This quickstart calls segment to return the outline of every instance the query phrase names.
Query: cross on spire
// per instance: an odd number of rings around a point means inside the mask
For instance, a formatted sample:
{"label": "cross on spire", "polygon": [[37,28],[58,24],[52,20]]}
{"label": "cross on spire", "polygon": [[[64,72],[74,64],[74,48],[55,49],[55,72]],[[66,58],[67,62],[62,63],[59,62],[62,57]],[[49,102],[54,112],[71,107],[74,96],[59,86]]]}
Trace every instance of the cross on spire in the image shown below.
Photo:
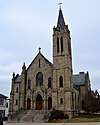
{"label": "cross on spire", "polygon": [[62,3],[57,4],[59,5],[59,13],[58,17],[57,28],[59,26],[64,27],[65,25],[65,23],[62,11],[61,6]]}
{"label": "cross on spire", "polygon": [[41,48],[39,46],[39,52],[41,52]]}
{"label": "cross on spire", "polygon": [[61,4],[63,3],[58,3],[59,7],[60,10],[61,8]]}

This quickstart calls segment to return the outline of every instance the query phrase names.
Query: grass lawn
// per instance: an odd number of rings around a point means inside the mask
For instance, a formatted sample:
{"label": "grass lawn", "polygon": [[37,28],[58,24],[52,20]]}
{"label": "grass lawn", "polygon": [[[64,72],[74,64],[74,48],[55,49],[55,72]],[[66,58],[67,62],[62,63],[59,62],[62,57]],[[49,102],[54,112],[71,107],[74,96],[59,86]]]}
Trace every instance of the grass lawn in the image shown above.
{"label": "grass lawn", "polygon": [[50,120],[49,123],[71,123],[84,122],[100,122],[100,116],[98,115],[83,115],[75,118],[69,119],[64,119],[54,120]]}

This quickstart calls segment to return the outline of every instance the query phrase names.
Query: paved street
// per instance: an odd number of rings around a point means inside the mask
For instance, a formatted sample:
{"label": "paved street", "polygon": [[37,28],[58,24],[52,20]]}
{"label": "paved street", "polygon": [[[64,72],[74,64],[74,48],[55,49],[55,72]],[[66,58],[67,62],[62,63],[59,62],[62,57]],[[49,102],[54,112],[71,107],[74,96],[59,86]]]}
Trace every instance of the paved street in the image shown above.
{"label": "paved street", "polygon": [[100,122],[95,122],[97,123],[4,123],[4,125],[100,125]]}

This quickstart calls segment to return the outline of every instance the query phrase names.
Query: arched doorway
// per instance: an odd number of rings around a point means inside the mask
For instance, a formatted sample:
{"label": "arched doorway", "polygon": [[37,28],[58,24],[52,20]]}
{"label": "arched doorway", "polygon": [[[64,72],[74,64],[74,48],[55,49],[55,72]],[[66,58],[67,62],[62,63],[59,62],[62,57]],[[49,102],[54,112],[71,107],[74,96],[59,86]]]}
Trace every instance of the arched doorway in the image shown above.
{"label": "arched doorway", "polygon": [[29,97],[27,100],[27,110],[30,110],[31,106],[31,99]]}
{"label": "arched doorway", "polygon": [[86,109],[85,108],[85,102],[82,100],[81,104],[82,102],[82,110]]}
{"label": "arched doorway", "polygon": [[52,98],[50,96],[48,99],[48,109],[49,111],[52,107]]}
{"label": "arched doorway", "polygon": [[43,104],[43,100],[41,95],[39,93],[36,98],[36,110],[42,110]]}

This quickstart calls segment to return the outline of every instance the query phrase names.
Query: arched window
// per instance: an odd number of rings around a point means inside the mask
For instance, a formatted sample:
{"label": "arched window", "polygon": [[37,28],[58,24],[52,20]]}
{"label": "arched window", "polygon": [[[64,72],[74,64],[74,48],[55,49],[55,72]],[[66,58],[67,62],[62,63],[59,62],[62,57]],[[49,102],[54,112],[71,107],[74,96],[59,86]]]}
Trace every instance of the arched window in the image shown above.
{"label": "arched window", "polygon": [[71,56],[71,46],[69,41],[68,43],[68,51]]}
{"label": "arched window", "polygon": [[59,53],[59,38],[57,36],[57,53]]}
{"label": "arched window", "polygon": [[48,99],[48,109],[49,111],[52,107],[52,98],[50,96]]}
{"label": "arched window", "polygon": [[31,89],[31,80],[29,78],[28,83],[28,89]]}
{"label": "arched window", "polygon": [[48,88],[52,88],[51,82],[51,78],[49,76],[48,81]]}
{"label": "arched window", "polygon": [[59,27],[59,33],[60,31],[60,25]]}
{"label": "arched window", "polygon": [[38,86],[42,86],[43,84],[43,74],[40,72],[38,72],[36,76],[36,85]]}
{"label": "arched window", "polygon": [[40,67],[40,58],[39,60],[39,69]]}
{"label": "arched window", "polygon": [[18,105],[18,100],[16,100],[16,104],[14,105]]}
{"label": "arched window", "polygon": [[60,39],[61,41],[61,52],[63,52],[63,39],[62,35]]}
{"label": "arched window", "polygon": [[61,75],[59,78],[59,87],[63,87],[63,77]]}
{"label": "arched window", "polygon": [[86,109],[85,108],[85,103],[82,99],[81,105],[82,103],[82,110]]}
{"label": "arched window", "polygon": [[63,98],[60,98],[60,104],[63,104]]}
{"label": "arched window", "polygon": [[30,110],[31,106],[31,99],[29,97],[27,100],[27,110]]}
{"label": "arched window", "polygon": [[16,89],[16,93],[18,93],[18,86]]}

